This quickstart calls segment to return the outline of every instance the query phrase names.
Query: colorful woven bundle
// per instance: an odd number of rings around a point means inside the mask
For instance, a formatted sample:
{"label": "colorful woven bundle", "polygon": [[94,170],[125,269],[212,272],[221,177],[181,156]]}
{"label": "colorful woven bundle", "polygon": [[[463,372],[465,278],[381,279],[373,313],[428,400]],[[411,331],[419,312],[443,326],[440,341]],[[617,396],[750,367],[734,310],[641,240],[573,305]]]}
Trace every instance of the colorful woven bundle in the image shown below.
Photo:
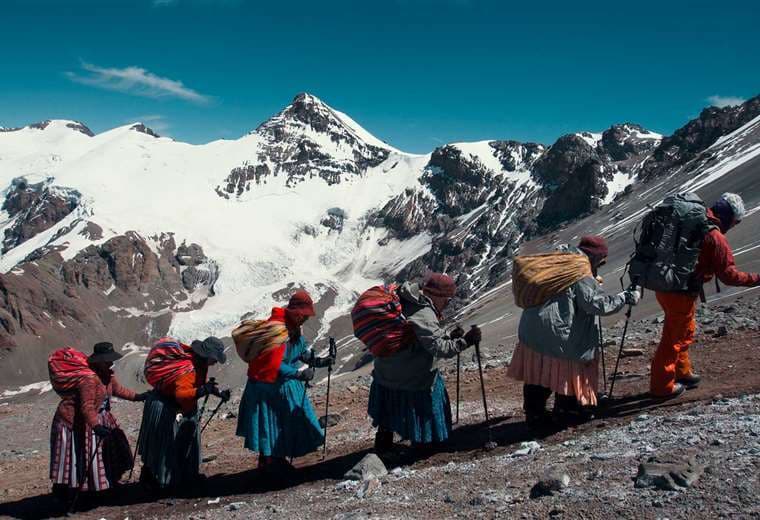
{"label": "colorful woven bundle", "polygon": [[249,362],[263,352],[276,348],[287,342],[289,337],[287,327],[283,322],[270,320],[245,320],[237,327],[232,332],[232,337],[235,343],[237,353],[243,361]]}
{"label": "colorful woven bundle", "polygon": [[95,375],[91,368],[89,367],[87,355],[71,347],[64,347],[51,353],[48,360],[48,364],[50,380],[53,388],[59,395],[71,392],[75,390],[83,378]]}
{"label": "colorful woven bundle", "polygon": [[194,371],[192,352],[189,346],[185,345],[170,337],[165,337],[158,340],[151,349],[145,361],[144,372],[147,382],[156,388],[173,383],[181,376],[190,372]]}
{"label": "colorful woven bundle", "polygon": [[396,286],[391,284],[372,287],[361,294],[351,313],[354,335],[365,344],[374,356],[379,357],[389,356],[402,349],[409,341],[411,331],[403,314],[400,300],[396,292]]}

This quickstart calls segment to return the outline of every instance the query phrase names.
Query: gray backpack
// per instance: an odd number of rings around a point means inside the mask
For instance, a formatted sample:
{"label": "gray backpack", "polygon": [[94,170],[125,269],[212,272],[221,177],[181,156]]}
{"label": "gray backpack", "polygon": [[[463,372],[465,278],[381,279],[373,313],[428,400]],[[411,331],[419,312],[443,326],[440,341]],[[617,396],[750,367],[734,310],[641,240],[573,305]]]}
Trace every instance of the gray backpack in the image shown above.
{"label": "gray backpack", "polygon": [[639,286],[655,291],[668,292],[696,292],[701,290],[701,285],[693,275],[700,253],[704,237],[710,230],[717,227],[709,222],[705,205],[701,198],[693,193],[679,193],[667,197],[643,218],[639,235],[634,234],[636,249],[628,265],[631,280]]}

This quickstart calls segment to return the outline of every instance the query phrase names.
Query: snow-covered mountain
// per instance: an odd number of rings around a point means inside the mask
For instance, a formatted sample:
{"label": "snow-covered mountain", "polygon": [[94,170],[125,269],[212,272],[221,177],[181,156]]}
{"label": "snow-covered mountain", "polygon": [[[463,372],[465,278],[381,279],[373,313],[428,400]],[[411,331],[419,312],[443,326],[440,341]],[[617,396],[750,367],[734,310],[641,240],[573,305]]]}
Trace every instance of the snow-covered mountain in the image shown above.
{"label": "snow-covered mountain", "polygon": [[[240,139],[192,145],[161,137],[140,122],[95,135],[81,122],[54,120],[0,132],[0,185],[2,192],[0,278],[0,347],[12,347],[3,356],[12,380],[27,381],[44,375],[43,353],[68,342],[84,346],[102,337],[134,349],[167,332],[186,339],[211,334],[226,336],[243,315],[264,315],[273,302],[282,302],[293,287],[307,287],[319,302],[320,318],[310,335],[324,334],[352,306],[356,293],[379,281],[419,275],[428,267],[453,273],[458,278],[460,303],[466,303],[504,283],[509,277],[511,256],[525,240],[606,206],[620,204],[638,178],[655,179],[701,160],[709,166],[710,147],[723,141],[724,151],[734,133],[759,109],[754,100],[733,117],[723,109],[710,109],[701,122],[668,139],[633,124],[616,125],[601,133],[584,132],[563,136],[552,145],[499,141],[449,144],[423,156],[405,153],[372,136],[352,119],[309,94],[300,94],[286,108]],[[734,152],[743,154],[750,139],[743,139]]]}

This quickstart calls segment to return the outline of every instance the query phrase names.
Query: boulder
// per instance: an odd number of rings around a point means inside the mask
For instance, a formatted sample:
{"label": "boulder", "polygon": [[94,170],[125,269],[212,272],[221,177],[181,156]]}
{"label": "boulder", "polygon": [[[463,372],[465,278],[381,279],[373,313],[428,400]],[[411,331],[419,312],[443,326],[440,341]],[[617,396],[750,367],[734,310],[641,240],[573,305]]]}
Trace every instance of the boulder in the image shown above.
{"label": "boulder", "polygon": [[363,458],[352,468],[343,477],[349,480],[358,480],[365,481],[382,477],[388,474],[388,471],[380,458],[376,454],[370,453]]}

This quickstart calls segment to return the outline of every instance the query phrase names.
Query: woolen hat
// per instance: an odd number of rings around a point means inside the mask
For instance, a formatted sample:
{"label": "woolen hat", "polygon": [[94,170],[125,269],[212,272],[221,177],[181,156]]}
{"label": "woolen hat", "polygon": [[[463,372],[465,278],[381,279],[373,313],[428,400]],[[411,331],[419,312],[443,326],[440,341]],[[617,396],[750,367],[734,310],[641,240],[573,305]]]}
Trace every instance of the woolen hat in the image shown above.
{"label": "woolen hat", "polygon": [[743,200],[738,194],[726,192],[716,202],[712,208],[713,212],[721,219],[722,223],[729,223],[729,227],[732,219],[735,219],[738,224],[744,217],[746,212]]}
{"label": "woolen hat", "polygon": [[315,311],[313,301],[307,291],[303,290],[297,290],[291,297],[287,306],[287,310],[295,314],[302,316],[315,316]]}
{"label": "woolen hat", "polygon": [[93,352],[87,359],[91,362],[113,362],[123,357],[120,353],[116,352],[112,343],[108,342],[99,342],[94,345]]}
{"label": "woolen hat", "polygon": [[592,235],[582,236],[578,248],[591,258],[600,259],[607,257],[609,252],[608,245],[606,239],[600,236]]}
{"label": "woolen hat", "polygon": [[422,284],[422,288],[427,295],[431,296],[452,298],[456,293],[456,285],[453,279],[448,275],[440,273],[429,273]]}
{"label": "woolen hat", "polygon": [[213,359],[222,364],[226,362],[225,348],[223,342],[215,337],[211,336],[202,341],[194,340],[191,344],[191,349],[198,355],[206,359]]}

